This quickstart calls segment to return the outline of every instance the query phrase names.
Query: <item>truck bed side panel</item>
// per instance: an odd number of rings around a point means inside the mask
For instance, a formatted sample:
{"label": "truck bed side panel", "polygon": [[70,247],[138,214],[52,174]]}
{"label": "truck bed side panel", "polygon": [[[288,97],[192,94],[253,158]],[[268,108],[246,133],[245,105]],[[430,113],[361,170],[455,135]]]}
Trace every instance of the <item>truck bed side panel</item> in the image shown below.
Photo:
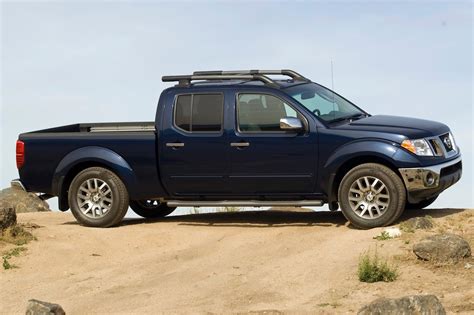
{"label": "truck bed side panel", "polygon": [[52,194],[52,184],[56,169],[63,158],[71,152],[80,148],[92,146],[106,148],[120,155],[132,168],[138,184],[128,188],[131,199],[143,199],[167,195],[161,186],[156,165],[156,136],[154,131],[141,131],[139,132],[67,132],[45,133],[39,132],[20,135],[20,139],[25,143],[26,158],[25,164],[20,171],[20,178],[28,190]]}

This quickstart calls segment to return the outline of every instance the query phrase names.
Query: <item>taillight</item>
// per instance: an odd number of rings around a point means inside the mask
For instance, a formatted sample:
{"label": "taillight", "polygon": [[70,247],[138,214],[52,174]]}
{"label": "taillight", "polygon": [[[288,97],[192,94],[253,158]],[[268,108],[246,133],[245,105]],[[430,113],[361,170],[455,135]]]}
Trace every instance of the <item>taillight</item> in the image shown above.
{"label": "taillight", "polygon": [[19,140],[16,143],[16,158],[17,168],[19,169],[23,166],[25,159],[25,147],[24,142],[23,142]]}

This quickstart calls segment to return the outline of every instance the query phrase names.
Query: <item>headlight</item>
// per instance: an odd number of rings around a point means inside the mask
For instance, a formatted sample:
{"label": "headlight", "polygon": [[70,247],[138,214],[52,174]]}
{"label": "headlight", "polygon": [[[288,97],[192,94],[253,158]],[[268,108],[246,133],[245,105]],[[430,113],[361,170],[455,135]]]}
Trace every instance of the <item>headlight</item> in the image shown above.
{"label": "headlight", "polygon": [[404,140],[401,144],[402,147],[415,154],[421,156],[433,156],[433,152],[427,141],[424,139],[418,139],[414,140]]}

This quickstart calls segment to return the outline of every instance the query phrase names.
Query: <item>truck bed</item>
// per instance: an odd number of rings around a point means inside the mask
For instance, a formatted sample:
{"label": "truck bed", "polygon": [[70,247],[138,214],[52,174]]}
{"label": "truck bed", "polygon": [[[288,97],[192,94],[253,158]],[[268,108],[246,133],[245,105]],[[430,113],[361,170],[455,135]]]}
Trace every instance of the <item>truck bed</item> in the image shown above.
{"label": "truck bed", "polygon": [[[157,165],[157,154],[155,126],[155,122],[125,122],[121,123],[83,123],[68,125],[21,134],[18,139],[24,142],[26,155],[24,165],[20,170],[20,175],[25,186],[31,191],[41,192],[54,195],[58,193],[51,184],[55,180],[55,176],[59,170],[61,161],[71,154],[78,154],[76,150],[90,150],[88,154],[89,160],[94,161],[92,153],[96,148],[104,148],[117,154],[126,161],[140,186],[129,187],[131,198],[142,199],[154,195],[159,184]],[[100,164],[100,157],[96,157],[95,161]]]}
{"label": "truck bed", "polygon": [[53,133],[76,133],[99,132],[136,132],[151,131],[155,131],[155,124],[152,120],[151,122],[122,122],[100,123],[84,123],[74,124],[57,127],[46,129],[30,132],[24,134]]}

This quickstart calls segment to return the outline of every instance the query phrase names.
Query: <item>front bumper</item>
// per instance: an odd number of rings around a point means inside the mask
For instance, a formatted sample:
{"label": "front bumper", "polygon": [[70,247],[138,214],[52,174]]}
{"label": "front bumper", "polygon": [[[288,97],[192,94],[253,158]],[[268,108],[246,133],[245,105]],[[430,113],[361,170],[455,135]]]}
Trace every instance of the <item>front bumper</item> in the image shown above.
{"label": "front bumper", "polygon": [[402,176],[408,195],[408,202],[412,203],[416,203],[435,196],[439,194],[444,190],[456,183],[461,178],[462,172],[462,164],[461,155],[455,159],[447,162],[431,166],[415,168],[400,168],[399,171]]}

